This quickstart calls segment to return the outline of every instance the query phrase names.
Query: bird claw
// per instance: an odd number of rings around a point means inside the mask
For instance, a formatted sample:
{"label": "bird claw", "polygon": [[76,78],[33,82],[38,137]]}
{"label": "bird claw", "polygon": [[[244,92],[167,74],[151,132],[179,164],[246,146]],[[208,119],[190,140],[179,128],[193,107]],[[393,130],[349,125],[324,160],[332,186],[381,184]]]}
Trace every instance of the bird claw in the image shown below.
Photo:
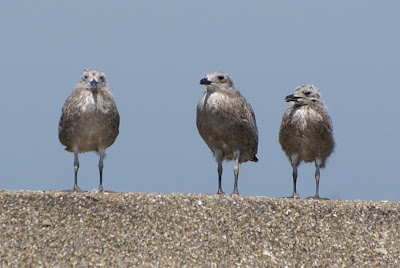
{"label": "bird claw", "polygon": [[310,199],[323,200],[331,200],[328,198],[323,198],[319,196],[309,196],[311,197],[307,197],[306,199]]}
{"label": "bird claw", "polygon": [[75,192],[84,192],[77,186],[75,187],[70,191]]}
{"label": "bird claw", "polygon": [[64,190],[61,192],[83,192],[78,186],[74,186],[72,189],[68,190]]}
{"label": "bird claw", "polygon": [[297,193],[293,193],[292,196],[286,197],[287,198],[296,199],[300,199],[300,197]]}

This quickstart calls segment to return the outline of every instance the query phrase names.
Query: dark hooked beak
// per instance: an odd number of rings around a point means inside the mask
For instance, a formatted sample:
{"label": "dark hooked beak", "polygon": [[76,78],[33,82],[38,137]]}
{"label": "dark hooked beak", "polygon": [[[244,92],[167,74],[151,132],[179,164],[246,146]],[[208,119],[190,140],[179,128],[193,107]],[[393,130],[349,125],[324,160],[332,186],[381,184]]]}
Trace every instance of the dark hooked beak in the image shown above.
{"label": "dark hooked beak", "polygon": [[203,85],[211,85],[209,84],[213,83],[206,78],[204,78],[200,80],[200,84]]}
{"label": "dark hooked beak", "polygon": [[297,101],[300,97],[293,96],[295,95],[293,94],[286,96],[285,101],[288,102],[293,101]]}
{"label": "dark hooked beak", "polygon": [[93,86],[95,86],[99,83],[94,79],[93,78],[90,82],[90,84]]}

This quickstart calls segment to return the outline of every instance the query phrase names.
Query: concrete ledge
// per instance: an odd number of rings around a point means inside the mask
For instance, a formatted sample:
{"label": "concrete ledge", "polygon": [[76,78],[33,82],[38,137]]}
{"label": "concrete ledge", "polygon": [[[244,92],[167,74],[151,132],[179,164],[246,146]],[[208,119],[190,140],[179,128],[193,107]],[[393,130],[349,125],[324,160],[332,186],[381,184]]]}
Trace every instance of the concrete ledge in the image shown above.
{"label": "concrete ledge", "polygon": [[4,191],[0,192],[0,267],[7,267],[166,267],[374,267],[400,267],[400,203],[388,202],[293,200],[262,197],[204,195],[196,194],[86,193]]}

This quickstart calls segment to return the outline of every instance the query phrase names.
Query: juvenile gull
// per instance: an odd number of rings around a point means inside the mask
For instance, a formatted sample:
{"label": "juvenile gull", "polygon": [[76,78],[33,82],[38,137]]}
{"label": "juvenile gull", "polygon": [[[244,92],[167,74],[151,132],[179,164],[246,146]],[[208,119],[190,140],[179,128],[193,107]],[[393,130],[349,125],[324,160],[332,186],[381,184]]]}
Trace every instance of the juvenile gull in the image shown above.
{"label": "juvenile gull", "polygon": [[310,198],[320,199],[319,192],[320,169],[325,167],[326,160],[333,151],[335,142],[334,143],[332,122],[321,99],[319,91],[317,87],[313,85],[306,85],[295,88],[294,94],[287,96],[285,100],[292,103],[286,111],[283,116],[279,134],[279,141],[283,150],[286,154],[290,161],[293,169],[293,193],[292,198],[300,198],[296,190],[297,172],[297,168],[302,161],[307,162],[315,162],[316,172],[315,171],[316,188],[315,195]]}
{"label": "juvenile gull", "polygon": [[103,192],[102,178],[103,164],[103,160],[105,156],[105,149],[112,145],[116,139],[119,133],[119,125],[120,119],[118,111],[109,88],[106,82],[105,74],[101,71],[97,70],[83,70],[82,77],[69,97],[67,98],[63,107],[58,129],[60,142],[66,146],[65,150],[74,153],[74,186],[72,191],[81,191],[77,183],[77,177],[79,166],[78,153],[90,152],[91,151],[97,152],[100,156],[99,163],[100,183],[98,188],[99,192]]}
{"label": "juvenile gull", "polygon": [[200,135],[213,153],[218,164],[218,190],[217,194],[223,194],[221,183],[223,169],[222,164],[222,160],[234,160],[234,188],[232,194],[239,194],[237,183],[238,185],[239,164],[244,162],[251,161],[258,162],[256,155],[258,146],[258,132],[254,113],[252,108],[243,96],[234,87],[232,79],[228,74],[221,72],[213,72],[208,74],[206,78],[201,79],[200,84],[205,86],[204,93],[197,106],[197,114],[196,123]]}

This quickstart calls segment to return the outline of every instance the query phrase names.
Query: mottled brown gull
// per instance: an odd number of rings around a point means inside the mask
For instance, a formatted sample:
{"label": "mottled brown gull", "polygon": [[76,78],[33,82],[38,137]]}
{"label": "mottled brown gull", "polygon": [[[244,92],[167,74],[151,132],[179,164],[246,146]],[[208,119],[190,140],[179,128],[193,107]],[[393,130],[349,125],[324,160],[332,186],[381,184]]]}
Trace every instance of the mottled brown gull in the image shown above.
{"label": "mottled brown gull", "polygon": [[234,160],[234,188],[232,194],[239,194],[238,189],[239,164],[244,162],[251,161],[257,162],[258,134],[255,117],[252,107],[234,86],[231,78],[228,74],[221,72],[213,72],[208,74],[206,78],[201,79],[200,84],[205,86],[204,93],[197,106],[197,114],[196,123],[200,135],[213,153],[218,164],[218,190],[217,194],[223,194],[221,182],[222,178],[222,160]]}
{"label": "mottled brown gull", "polygon": [[67,98],[63,107],[58,129],[60,142],[66,147],[65,150],[74,153],[74,186],[72,191],[80,191],[77,181],[77,177],[79,166],[78,154],[93,151],[98,153],[100,157],[99,162],[100,183],[98,189],[99,193],[103,191],[102,178],[103,180],[103,160],[105,156],[105,149],[112,145],[115,141],[119,133],[119,125],[120,119],[119,114],[110,90],[106,82],[106,78],[104,72],[97,70],[83,70],[82,77],[69,97]]}
{"label": "mottled brown gull", "polygon": [[283,150],[289,159],[293,170],[292,174],[293,178],[293,191],[292,198],[299,198],[296,188],[297,174],[297,168],[302,161],[307,162],[315,162],[316,169],[315,174],[316,186],[315,195],[310,198],[320,199],[319,192],[320,169],[325,167],[326,160],[332,152],[335,144],[333,136],[333,129],[332,122],[321,99],[319,91],[317,87],[313,85],[306,85],[295,88],[294,94],[287,96],[285,100],[292,103],[286,111],[283,116],[279,134],[279,141]]}

